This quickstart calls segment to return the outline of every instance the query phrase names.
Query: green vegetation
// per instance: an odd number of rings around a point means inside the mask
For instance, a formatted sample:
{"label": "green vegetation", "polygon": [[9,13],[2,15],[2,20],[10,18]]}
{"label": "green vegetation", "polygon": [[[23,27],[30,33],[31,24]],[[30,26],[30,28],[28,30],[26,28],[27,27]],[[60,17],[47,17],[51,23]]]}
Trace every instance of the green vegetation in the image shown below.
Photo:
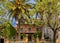
{"label": "green vegetation", "polygon": [[45,40],[49,40],[50,38],[49,37],[45,37]]}
{"label": "green vegetation", "polygon": [[38,15],[39,12],[40,16],[40,20],[44,21],[44,26],[42,27],[47,26],[45,27],[50,27],[50,28],[53,32],[53,43],[56,43],[56,37],[55,39],[56,35],[58,29],[59,30],[60,27],[59,24],[60,17],[59,19],[60,13],[59,15],[60,10],[59,12],[60,8],[60,5],[58,4],[58,0],[41,0],[43,1],[35,0],[37,1],[35,7],[34,6],[35,10],[35,11]]}
{"label": "green vegetation", "polygon": [[14,27],[7,21],[5,22],[3,22],[5,23],[0,26],[2,27],[0,32],[0,36],[2,36],[6,38],[6,37],[10,38],[14,37],[17,33]]}
{"label": "green vegetation", "polygon": [[[20,28],[20,23],[25,23],[26,21],[27,23],[35,22],[33,24],[37,25],[37,26],[40,26],[41,29],[41,28],[46,26],[46,27],[50,27],[50,28],[53,31],[53,43],[56,43],[56,38],[55,37],[56,37],[57,30],[59,30],[60,27],[59,25],[60,25],[60,17],[59,16],[60,16],[60,5],[58,4],[59,0],[35,0],[36,3],[35,4],[31,4],[26,2],[28,2],[28,0],[23,1],[23,0],[12,0],[12,1],[4,0],[4,1],[0,0],[0,4],[2,4],[0,5],[0,15],[1,17],[5,16],[7,14],[6,12],[10,13],[8,15],[9,15],[9,20],[12,17],[12,19],[15,18],[16,21],[18,21],[18,28]],[[7,30],[10,30],[11,27],[9,26],[10,24],[8,26],[7,25],[5,30],[3,28],[4,36],[5,36],[5,34],[9,34],[7,36],[10,36],[10,31]],[[33,18],[34,15],[36,14],[36,18]],[[39,16],[39,19],[37,19],[39,13],[40,16]],[[8,33],[5,32],[6,30]],[[14,34],[12,34],[12,37]],[[12,29],[11,31],[13,31]],[[3,5],[1,6],[1,5]],[[33,5],[31,6],[31,5]],[[4,6],[2,7],[2,6]],[[32,7],[32,6],[34,6]],[[29,9],[30,9],[30,10]],[[12,25],[11,25],[12,26]],[[40,34],[40,33],[39,33]]]}
{"label": "green vegetation", "polygon": [[26,34],[22,33],[22,34],[19,35],[25,37],[26,37]]}
{"label": "green vegetation", "polygon": [[[16,29],[13,27],[9,21],[6,20],[3,24],[0,24],[0,36],[1,38],[4,37],[6,41],[4,42],[7,43],[8,42],[8,39],[10,39],[13,38],[14,36],[16,36],[17,33]],[[2,36],[2,37],[1,36]]]}
{"label": "green vegetation", "polygon": [[34,38],[38,38],[37,37],[41,39],[42,35],[42,32],[37,32],[33,34]]}

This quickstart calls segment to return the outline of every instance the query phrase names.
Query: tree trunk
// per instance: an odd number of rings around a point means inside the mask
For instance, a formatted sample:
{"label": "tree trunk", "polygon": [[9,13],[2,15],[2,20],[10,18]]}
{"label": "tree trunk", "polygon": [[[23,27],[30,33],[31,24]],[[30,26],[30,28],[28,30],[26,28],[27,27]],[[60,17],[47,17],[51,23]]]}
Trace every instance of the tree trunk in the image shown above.
{"label": "tree trunk", "polygon": [[9,41],[7,37],[5,39],[5,43],[9,43]]}
{"label": "tree trunk", "polygon": [[17,22],[17,40],[20,40],[20,31],[19,33],[20,25],[20,19],[18,19]]}
{"label": "tree trunk", "polygon": [[56,31],[55,29],[53,36],[53,43],[56,43]]}
{"label": "tree trunk", "polygon": [[18,19],[18,40],[20,40],[20,31],[19,33],[20,29],[20,19]]}
{"label": "tree trunk", "polygon": [[42,40],[44,40],[44,28],[42,28]]}

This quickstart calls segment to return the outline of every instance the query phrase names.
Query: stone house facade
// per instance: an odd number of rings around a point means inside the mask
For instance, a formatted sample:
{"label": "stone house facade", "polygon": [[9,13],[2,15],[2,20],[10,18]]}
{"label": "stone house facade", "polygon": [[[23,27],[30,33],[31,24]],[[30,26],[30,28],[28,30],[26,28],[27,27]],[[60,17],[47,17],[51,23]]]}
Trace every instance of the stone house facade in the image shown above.
{"label": "stone house facade", "polygon": [[[16,28],[17,32],[18,32],[16,37],[13,38],[14,40],[19,41],[25,41],[26,43],[31,42],[35,42],[36,40],[33,35],[33,34],[37,32],[42,31],[42,29],[38,26],[36,26],[33,24],[34,25],[30,24],[32,25],[26,24],[20,24],[20,28],[18,29],[17,30],[18,26],[16,26]],[[24,34],[24,35],[23,36],[23,34]],[[25,36],[25,37],[24,38],[24,36]]]}

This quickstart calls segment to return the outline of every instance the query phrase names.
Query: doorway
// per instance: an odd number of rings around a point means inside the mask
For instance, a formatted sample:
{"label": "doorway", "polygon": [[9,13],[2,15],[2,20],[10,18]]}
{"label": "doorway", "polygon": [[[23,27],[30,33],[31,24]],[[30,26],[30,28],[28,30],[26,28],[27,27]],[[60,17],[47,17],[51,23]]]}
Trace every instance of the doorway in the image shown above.
{"label": "doorway", "polygon": [[4,39],[2,37],[0,40],[0,43],[4,43]]}
{"label": "doorway", "polygon": [[30,34],[28,34],[28,41],[32,41],[32,35]]}
{"label": "doorway", "polygon": [[32,35],[34,34],[28,34],[28,43],[35,43],[35,40],[34,42],[32,37],[34,37]]}

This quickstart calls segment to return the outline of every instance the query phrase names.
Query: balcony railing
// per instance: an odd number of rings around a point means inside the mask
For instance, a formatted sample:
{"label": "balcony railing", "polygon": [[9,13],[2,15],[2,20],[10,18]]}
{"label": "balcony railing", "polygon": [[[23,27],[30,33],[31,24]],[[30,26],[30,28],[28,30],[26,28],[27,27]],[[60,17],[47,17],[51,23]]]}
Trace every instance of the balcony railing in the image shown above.
{"label": "balcony railing", "polygon": [[24,31],[20,31],[20,33],[34,33],[38,31],[34,31],[32,30],[30,31],[26,30]]}

